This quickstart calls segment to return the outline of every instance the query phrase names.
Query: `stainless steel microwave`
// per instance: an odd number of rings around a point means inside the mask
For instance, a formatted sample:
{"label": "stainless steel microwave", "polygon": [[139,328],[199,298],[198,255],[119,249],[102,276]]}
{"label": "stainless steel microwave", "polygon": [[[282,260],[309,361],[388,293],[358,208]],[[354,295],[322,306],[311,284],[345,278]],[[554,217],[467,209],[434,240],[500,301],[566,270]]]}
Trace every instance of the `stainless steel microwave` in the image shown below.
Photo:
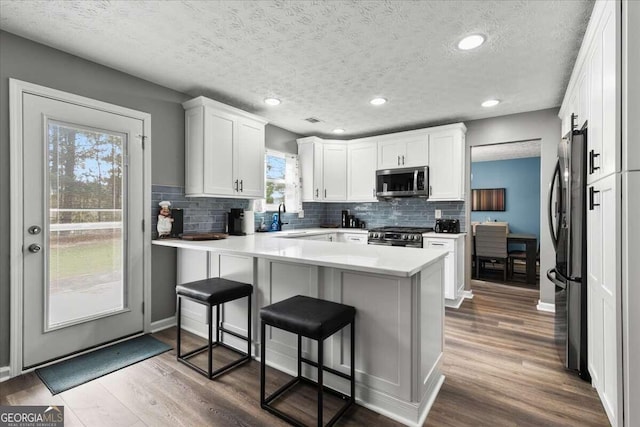
{"label": "stainless steel microwave", "polygon": [[415,197],[428,198],[429,194],[429,170],[428,166],[380,170],[376,171],[376,195],[378,199],[384,199],[402,197]]}

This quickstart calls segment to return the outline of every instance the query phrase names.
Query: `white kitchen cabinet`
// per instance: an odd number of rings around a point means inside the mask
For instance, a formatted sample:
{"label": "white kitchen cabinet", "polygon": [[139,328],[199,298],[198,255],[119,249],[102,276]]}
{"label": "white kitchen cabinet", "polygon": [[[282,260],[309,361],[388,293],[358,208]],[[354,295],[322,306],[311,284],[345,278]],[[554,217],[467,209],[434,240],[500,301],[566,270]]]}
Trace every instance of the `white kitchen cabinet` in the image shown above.
{"label": "white kitchen cabinet", "polygon": [[343,143],[328,143],[323,143],[322,172],[323,189],[322,196],[322,200],[327,201],[344,201],[348,198],[346,192],[347,188],[347,146]]}
{"label": "white kitchen cabinet", "polygon": [[300,163],[302,183],[302,201],[346,201],[347,183],[347,148],[344,142],[326,141],[316,137],[298,138],[298,154]]}
{"label": "white kitchen cabinet", "polygon": [[337,242],[338,238],[337,233],[325,233],[323,234],[319,234],[315,235],[298,237],[299,239],[308,240],[322,241],[333,242]]}
{"label": "white kitchen cabinet", "polygon": [[347,144],[347,200],[355,202],[364,202],[377,201],[375,188],[376,184],[377,156],[377,147],[374,141],[365,141],[361,142]]}
{"label": "white kitchen cabinet", "polygon": [[267,121],[260,117],[203,97],[199,97],[183,103],[185,114],[185,192],[187,196],[246,198],[264,198],[264,149],[265,139],[264,128]]}
{"label": "white kitchen cabinet", "polygon": [[464,290],[464,247],[465,235],[463,234],[440,236],[432,234],[424,234],[423,248],[446,250],[448,253],[445,259],[444,274],[444,288],[445,306],[457,308],[461,305],[464,298],[463,294]]}
{"label": "white kitchen cabinet", "polygon": [[465,134],[466,128],[462,124],[460,127],[452,128],[438,132],[431,133],[429,140],[429,200],[436,201],[441,201],[464,200],[464,154]]}
{"label": "white kitchen cabinet", "polygon": [[590,185],[587,191],[587,259],[588,271],[587,275],[588,297],[588,365],[594,386],[597,390],[610,421],[613,426],[621,425],[622,403],[622,363],[620,350],[621,346],[621,297],[619,287],[621,276],[620,259],[620,222],[619,213],[621,208],[620,175],[612,174]]}
{"label": "white kitchen cabinet", "polygon": [[378,142],[378,169],[389,169],[419,166],[426,166],[429,162],[429,153],[428,146],[429,136],[427,132],[423,131],[412,131],[393,134],[385,135],[382,141]]}
{"label": "white kitchen cabinet", "polygon": [[[187,249],[177,249],[177,283],[181,284],[213,277],[219,277],[246,283],[253,284],[254,261],[253,257],[225,254],[220,254],[197,250]],[[208,336],[207,306],[183,298],[182,303],[182,328],[205,338]],[[246,336],[247,332],[247,299],[243,298],[239,300],[226,303],[221,311],[221,320],[227,329]],[[223,341],[227,344],[235,347],[246,352],[246,342],[228,334],[224,334]],[[216,317],[216,309],[214,306],[212,315],[214,320]],[[252,336],[256,336],[254,326]]]}
{"label": "white kitchen cabinet", "polygon": [[368,235],[365,233],[341,233],[338,238],[339,242],[355,244],[368,244]]}

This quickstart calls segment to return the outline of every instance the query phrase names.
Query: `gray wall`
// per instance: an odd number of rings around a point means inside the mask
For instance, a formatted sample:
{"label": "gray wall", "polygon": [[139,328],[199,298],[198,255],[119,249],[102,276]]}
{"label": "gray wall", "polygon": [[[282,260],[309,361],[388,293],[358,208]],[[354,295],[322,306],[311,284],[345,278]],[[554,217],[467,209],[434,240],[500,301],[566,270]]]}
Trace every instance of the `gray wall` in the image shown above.
{"label": "gray wall", "polygon": [[265,141],[267,149],[270,149],[282,152],[297,154],[298,151],[296,139],[303,136],[272,125],[267,125],[265,131]]}
{"label": "gray wall", "polygon": [[[5,32],[0,30],[0,206],[5,207],[4,212],[8,212],[9,200],[9,77],[150,113],[152,117],[152,184],[184,186],[184,111],[180,103],[192,97],[115,70]],[[152,320],[159,320],[173,315],[175,311],[174,285],[176,274],[175,249],[154,247],[152,254]],[[6,213],[0,217],[0,366],[9,365],[9,319],[10,311],[9,234],[10,218]],[[300,136],[273,126],[266,126],[267,147],[282,151],[297,152],[295,139]]]}
{"label": "gray wall", "polygon": [[[545,271],[553,267],[555,257],[547,222],[547,214],[548,184],[556,162],[558,141],[561,137],[561,122],[558,116],[558,108],[542,110],[465,122],[467,127],[465,157],[466,155],[466,188],[471,188],[470,175],[470,147],[482,145],[540,139],[541,143],[540,176],[540,259],[540,301],[547,303],[554,303],[554,286],[546,277]],[[466,217],[469,224],[470,212],[470,191],[467,191],[467,208]],[[470,255],[468,255],[467,264],[467,286],[470,278]]]}

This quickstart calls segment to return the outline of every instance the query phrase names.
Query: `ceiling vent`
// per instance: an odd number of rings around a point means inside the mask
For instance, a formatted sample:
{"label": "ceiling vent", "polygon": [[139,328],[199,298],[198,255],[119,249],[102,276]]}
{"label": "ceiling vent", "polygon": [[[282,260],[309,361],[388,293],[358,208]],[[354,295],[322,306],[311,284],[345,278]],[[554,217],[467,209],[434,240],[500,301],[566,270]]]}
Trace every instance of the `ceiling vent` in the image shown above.
{"label": "ceiling vent", "polygon": [[310,117],[305,119],[304,120],[310,123],[317,123],[321,121],[321,120],[314,117]]}

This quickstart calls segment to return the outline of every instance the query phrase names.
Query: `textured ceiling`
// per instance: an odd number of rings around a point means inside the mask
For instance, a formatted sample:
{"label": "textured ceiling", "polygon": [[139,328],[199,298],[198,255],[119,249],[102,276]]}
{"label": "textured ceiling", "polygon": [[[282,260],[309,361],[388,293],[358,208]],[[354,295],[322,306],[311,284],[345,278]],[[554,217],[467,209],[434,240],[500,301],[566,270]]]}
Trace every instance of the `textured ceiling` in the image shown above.
{"label": "textured ceiling", "polygon": [[[305,135],[328,135],[334,127],[345,128],[344,137],[522,112],[558,106],[561,102],[593,5],[592,1],[532,1],[512,0],[484,1],[87,1],[0,1],[0,28],[5,30],[194,96],[205,95],[266,117],[274,124]],[[481,49],[461,52],[455,46],[463,35],[482,33],[489,37]],[[504,100],[499,106],[487,110],[479,105],[489,97]],[[382,107],[373,107],[367,102],[374,96],[384,96],[390,101]],[[268,107],[261,101],[271,95],[283,100],[279,107]],[[323,120],[313,125],[302,120],[312,116]]]}
{"label": "textured ceiling", "polygon": [[529,140],[531,141],[526,141],[510,143],[486,145],[482,146],[472,146],[471,157],[472,162],[479,162],[534,157],[540,157],[541,153],[541,140]]}

